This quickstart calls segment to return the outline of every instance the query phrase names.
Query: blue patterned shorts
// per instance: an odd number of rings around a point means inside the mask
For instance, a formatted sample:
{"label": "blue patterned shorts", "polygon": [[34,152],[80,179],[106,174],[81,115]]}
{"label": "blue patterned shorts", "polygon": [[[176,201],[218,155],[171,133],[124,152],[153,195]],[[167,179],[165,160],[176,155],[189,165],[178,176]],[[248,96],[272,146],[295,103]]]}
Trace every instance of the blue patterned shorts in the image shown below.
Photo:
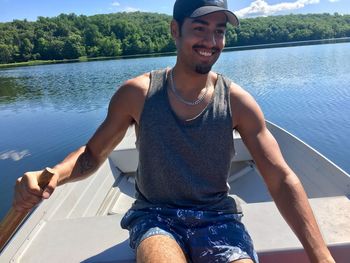
{"label": "blue patterned shorts", "polygon": [[258,263],[258,258],[253,246],[252,241],[244,226],[241,222],[242,214],[228,214],[220,212],[202,211],[183,209],[159,208],[149,208],[140,210],[129,210],[123,218],[121,222],[122,228],[129,230],[130,236],[130,244],[131,248],[136,249],[143,240],[154,235],[165,235],[174,239],[182,248],[190,262],[202,263],[213,262],[229,262],[241,259],[251,259],[255,262]]}

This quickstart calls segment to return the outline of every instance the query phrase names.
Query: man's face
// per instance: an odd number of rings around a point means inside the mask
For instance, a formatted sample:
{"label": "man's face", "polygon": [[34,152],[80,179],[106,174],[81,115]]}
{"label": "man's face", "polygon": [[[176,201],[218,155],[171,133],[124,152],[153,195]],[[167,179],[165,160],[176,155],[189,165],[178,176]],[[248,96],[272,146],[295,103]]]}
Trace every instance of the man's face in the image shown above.
{"label": "man's face", "polygon": [[219,57],[220,54],[225,45],[225,38],[227,18],[223,12],[217,12],[197,18],[186,18],[181,29],[178,27],[177,23],[172,23],[172,33],[175,40],[178,52],[178,62],[192,69],[201,74],[207,74]]}

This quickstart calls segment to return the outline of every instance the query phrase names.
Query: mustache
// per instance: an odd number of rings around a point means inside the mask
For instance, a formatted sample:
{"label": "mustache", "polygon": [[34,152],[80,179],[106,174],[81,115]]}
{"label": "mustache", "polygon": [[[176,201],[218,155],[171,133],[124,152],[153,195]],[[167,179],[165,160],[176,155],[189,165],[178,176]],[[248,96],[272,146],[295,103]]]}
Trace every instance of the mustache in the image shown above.
{"label": "mustache", "polygon": [[[194,47],[192,48],[198,48],[209,49],[204,45],[202,45],[196,44],[192,46]],[[220,49],[217,47],[214,47],[210,48],[212,52],[218,52]]]}

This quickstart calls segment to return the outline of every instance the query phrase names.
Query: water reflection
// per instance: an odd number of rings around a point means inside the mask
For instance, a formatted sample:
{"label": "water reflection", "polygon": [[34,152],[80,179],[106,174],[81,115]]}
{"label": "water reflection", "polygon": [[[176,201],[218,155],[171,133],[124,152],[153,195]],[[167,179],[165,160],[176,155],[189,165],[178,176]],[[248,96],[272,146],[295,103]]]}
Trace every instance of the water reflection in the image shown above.
{"label": "water reflection", "polygon": [[52,107],[59,111],[67,111],[82,112],[95,110],[108,100],[113,92],[113,85],[109,82],[109,78],[103,78],[103,74],[99,74],[99,72],[91,72],[83,67],[78,70],[60,65],[61,67],[53,67],[50,69],[42,67],[34,68],[32,72],[18,71],[17,73],[18,77],[0,77],[1,92],[0,96],[2,103],[16,102],[15,107],[33,108],[37,106],[44,107]]}
{"label": "water reflection", "polygon": [[12,151],[0,152],[0,160],[4,160],[11,159],[14,161],[19,161],[25,157],[30,156],[30,154],[28,150],[24,150],[20,151],[10,150]]}
{"label": "water reflection", "polygon": [[[152,70],[174,65],[176,57],[143,58],[66,64],[47,65],[0,70],[0,218],[9,205],[14,180],[25,171],[37,169],[53,165],[64,158],[67,154],[86,142],[100,124],[105,116],[110,98],[123,81]],[[223,53],[213,69],[224,74],[249,91],[261,105],[267,119],[275,122],[298,136],[349,172],[350,126],[350,43],[342,44],[243,51]],[[1,207],[3,203],[6,207]]]}
{"label": "water reflection", "polygon": [[[166,66],[168,64],[158,64],[162,58],[151,58],[151,63],[147,64],[141,59],[136,59],[112,61],[106,61],[79,63],[36,66],[28,68],[16,69],[0,72],[1,86],[7,86],[11,91],[12,97],[12,101],[22,102],[18,106],[28,108],[39,107],[52,107],[59,111],[74,112],[90,112],[101,108],[106,108],[111,97],[120,85],[127,79],[150,70]],[[10,100],[9,96],[3,95],[2,100]],[[169,57],[164,60],[169,62]]]}
{"label": "water reflection", "polygon": [[39,97],[42,96],[42,92],[39,90],[32,90],[29,86],[25,84],[23,80],[17,78],[11,77],[1,77],[0,75],[0,104],[9,104],[18,101],[30,99],[31,100]]}

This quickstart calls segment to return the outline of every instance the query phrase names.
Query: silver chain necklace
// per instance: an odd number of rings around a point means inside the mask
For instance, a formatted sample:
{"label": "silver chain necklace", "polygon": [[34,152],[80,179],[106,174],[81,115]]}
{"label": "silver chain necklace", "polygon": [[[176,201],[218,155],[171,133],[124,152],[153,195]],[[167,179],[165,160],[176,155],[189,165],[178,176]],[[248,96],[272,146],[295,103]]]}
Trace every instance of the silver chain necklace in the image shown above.
{"label": "silver chain necklace", "polygon": [[197,105],[203,101],[206,96],[208,92],[208,85],[206,85],[205,90],[205,91],[197,100],[193,101],[188,101],[181,97],[181,96],[178,92],[175,85],[173,78],[173,68],[170,73],[170,79],[171,89],[174,94],[178,100],[179,100],[183,103],[190,106],[194,106]]}

